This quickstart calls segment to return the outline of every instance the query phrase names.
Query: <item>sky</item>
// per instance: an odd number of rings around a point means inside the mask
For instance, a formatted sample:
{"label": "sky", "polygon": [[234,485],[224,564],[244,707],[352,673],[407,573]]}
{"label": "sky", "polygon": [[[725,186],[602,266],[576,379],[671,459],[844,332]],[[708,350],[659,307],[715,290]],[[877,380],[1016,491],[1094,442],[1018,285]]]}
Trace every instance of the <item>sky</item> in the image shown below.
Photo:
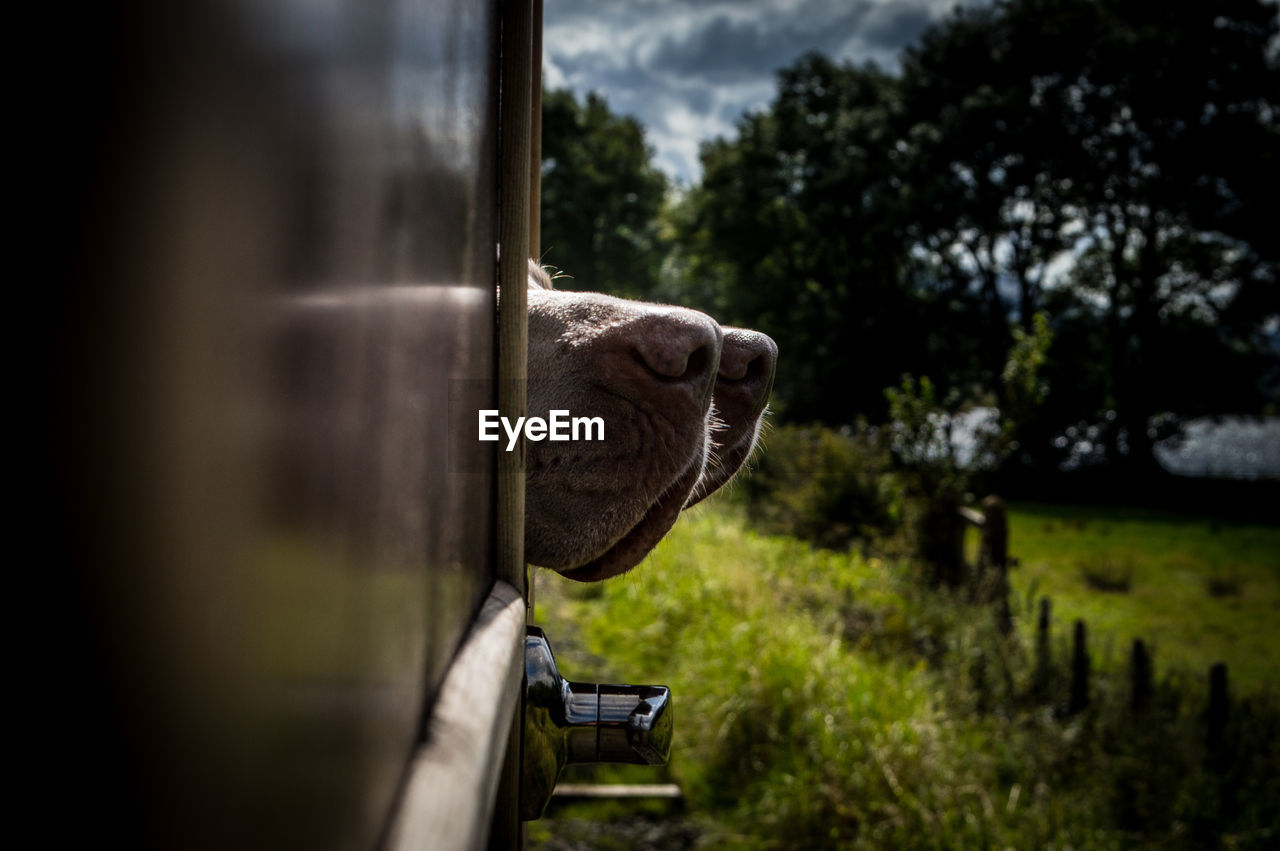
{"label": "sky", "polygon": [[775,93],[775,72],[811,50],[859,65],[869,61],[888,69],[897,69],[900,49],[915,40],[929,24],[947,15],[954,6],[979,0],[812,0],[544,0],[544,84],[549,88],[571,88],[580,98],[592,90],[603,94],[614,112],[634,116],[644,125],[658,168],[685,184],[700,178],[698,143],[721,136],[733,136],[736,119],[745,112],[767,106]]}

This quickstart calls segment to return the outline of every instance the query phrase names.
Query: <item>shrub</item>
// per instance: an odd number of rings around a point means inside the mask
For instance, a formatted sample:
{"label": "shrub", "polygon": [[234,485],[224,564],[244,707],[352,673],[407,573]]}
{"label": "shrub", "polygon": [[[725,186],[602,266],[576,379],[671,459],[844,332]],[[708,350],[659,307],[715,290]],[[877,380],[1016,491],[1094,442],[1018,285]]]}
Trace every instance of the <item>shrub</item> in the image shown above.
{"label": "shrub", "polygon": [[855,541],[873,541],[891,532],[900,519],[902,497],[897,483],[889,471],[889,458],[872,431],[864,428],[839,432],[820,427],[780,426],[766,436],[767,449],[739,491],[755,526],[769,533],[790,535],[826,548],[843,549]]}

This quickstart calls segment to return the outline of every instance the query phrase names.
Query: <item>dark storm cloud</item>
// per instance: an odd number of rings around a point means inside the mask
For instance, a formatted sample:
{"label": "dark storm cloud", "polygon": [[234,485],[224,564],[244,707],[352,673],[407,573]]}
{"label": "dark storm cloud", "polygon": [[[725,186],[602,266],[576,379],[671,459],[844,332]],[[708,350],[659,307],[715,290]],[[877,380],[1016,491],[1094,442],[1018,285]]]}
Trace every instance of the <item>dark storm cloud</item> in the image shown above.
{"label": "dark storm cloud", "polygon": [[897,51],[919,37],[929,25],[939,18],[937,4],[919,3],[883,3],[871,14],[865,16],[860,34],[867,43]]}
{"label": "dark storm cloud", "polygon": [[737,80],[759,75],[761,69],[774,69],[784,66],[806,52],[815,50],[826,53],[837,52],[871,5],[870,0],[863,0],[838,19],[814,23],[800,19],[782,22],[764,19],[735,20],[725,15],[715,16],[701,28],[683,37],[664,37],[652,57],[654,66],[672,72],[704,76],[710,80]]}
{"label": "dark storm cloud", "polygon": [[565,58],[558,66],[563,76],[575,83],[586,82],[589,89],[607,94],[623,91],[641,92],[655,85],[655,75],[650,67],[641,64],[633,58],[603,57],[598,54],[585,53]]}
{"label": "dark storm cloud", "polygon": [[[696,156],[699,142],[732,133],[735,122],[744,112],[764,107],[775,94],[775,73],[811,50],[857,64],[872,62],[891,69],[896,67],[901,49],[919,37],[925,28],[951,11],[956,0],[626,0],[545,0],[544,80],[550,87],[567,87],[582,95],[591,90],[603,93],[613,110],[635,116],[644,124],[659,167],[685,181],[695,178],[700,167]],[[966,3],[984,3],[990,0],[961,0]]]}

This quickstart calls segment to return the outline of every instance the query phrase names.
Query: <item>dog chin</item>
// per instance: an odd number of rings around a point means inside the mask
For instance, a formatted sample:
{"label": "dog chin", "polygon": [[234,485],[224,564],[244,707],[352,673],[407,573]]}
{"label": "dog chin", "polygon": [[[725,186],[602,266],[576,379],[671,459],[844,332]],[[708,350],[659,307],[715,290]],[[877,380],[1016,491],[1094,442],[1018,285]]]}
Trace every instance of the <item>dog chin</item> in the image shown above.
{"label": "dog chin", "polygon": [[583,582],[595,582],[625,573],[640,563],[675,524],[701,474],[701,463],[691,466],[648,510],[639,522],[624,534],[601,555],[581,566],[556,571],[567,578]]}

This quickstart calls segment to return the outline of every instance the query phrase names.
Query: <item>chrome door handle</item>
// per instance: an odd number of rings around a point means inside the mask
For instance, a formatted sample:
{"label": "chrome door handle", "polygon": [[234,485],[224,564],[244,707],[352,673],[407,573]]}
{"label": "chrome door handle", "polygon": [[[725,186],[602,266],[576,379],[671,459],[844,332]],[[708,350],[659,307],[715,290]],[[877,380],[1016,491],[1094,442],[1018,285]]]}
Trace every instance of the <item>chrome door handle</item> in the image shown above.
{"label": "chrome door handle", "polygon": [[522,766],[521,816],[524,821],[540,818],[565,764],[603,762],[662,765],[669,760],[672,734],[672,718],[669,689],[663,686],[580,683],[565,680],[558,671],[549,643],[540,627],[527,627],[525,650],[524,740]]}

